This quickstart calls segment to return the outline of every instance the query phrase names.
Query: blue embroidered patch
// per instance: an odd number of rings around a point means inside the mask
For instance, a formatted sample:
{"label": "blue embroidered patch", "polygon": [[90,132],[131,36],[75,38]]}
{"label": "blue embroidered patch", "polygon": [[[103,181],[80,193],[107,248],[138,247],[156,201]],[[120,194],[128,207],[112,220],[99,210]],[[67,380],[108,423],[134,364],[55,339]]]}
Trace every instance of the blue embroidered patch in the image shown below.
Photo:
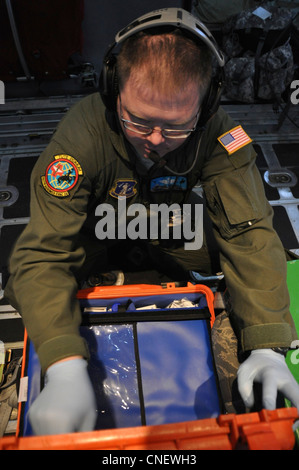
{"label": "blue embroidered patch", "polygon": [[113,197],[117,198],[122,197],[129,198],[134,196],[137,192],[136,185],[137,185],[137,181],[132,179],[120,179],[115,181],[113,187],[110,189],[109,194]]}
{"label": "blue embroidered patch", "polygon": [[151,180],[150,187],[151,192],[167,191],[172,190],[177,191],[186,190],[187,188],[187,181],[186,177],[174,176],[164,176],[162,177],[158,177]]}

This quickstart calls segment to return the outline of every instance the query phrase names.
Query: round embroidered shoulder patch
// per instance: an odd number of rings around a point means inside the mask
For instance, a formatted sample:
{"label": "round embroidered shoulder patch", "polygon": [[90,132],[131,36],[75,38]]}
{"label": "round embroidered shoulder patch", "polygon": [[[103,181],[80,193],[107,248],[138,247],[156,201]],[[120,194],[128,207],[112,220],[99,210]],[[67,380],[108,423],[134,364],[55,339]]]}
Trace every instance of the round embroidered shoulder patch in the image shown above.
{"label": "round embroidered shoulder patch", "polygon": [[42,178],[42,183],[45,190],[51,194],[60,197],[64,197],[69,195],[69,191],[75,187],[78,181],[79,177],[84,174],[81,167],[77,160],[72,157],[68,155],[58,155],[54,157],[54,161],[50,163],[46,170],[45,174]]}

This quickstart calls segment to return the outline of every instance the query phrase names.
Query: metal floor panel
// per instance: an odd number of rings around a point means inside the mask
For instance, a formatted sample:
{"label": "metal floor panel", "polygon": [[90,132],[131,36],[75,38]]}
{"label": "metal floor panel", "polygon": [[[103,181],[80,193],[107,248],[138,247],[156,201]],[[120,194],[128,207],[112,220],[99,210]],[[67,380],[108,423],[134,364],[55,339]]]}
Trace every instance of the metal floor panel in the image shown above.
{"label": "metal floor panel", "polygon": [[253,140],[258,155],[257,164],[264,182],[266,195],[274,211],[274,225],[285,247],[296,252],[299,248],[299,187],[298,183],[299,169],[299,106],[292,105],[288,110],[288,116],[275,112],[271,104],[258,104],[248,105],[243,104],[239,105],[224,105],[225,109],[237,123],[242,125]]}

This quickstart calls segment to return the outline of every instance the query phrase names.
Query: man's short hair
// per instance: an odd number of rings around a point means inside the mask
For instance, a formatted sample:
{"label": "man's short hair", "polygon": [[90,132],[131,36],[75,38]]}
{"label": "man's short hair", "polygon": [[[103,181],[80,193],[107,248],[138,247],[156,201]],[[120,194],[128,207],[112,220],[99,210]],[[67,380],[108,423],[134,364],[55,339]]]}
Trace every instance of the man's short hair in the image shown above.
{"label": "man's short hair", "polygon": [[186,36],[179,30],[174,31],[161,34],[152,34],[148,32],[141,32],[129,38],[125,41],[117,58],[117,71],[120,92],[129,78],[134,78],[136,87],[150,86],[168,95],[172,95],[182,90],[191,82],[198,82],[199,92],[202,100],[210,84],[212,72],[212,60],[211,53],[207,46],[203,43],[200,45],[192,39]]}

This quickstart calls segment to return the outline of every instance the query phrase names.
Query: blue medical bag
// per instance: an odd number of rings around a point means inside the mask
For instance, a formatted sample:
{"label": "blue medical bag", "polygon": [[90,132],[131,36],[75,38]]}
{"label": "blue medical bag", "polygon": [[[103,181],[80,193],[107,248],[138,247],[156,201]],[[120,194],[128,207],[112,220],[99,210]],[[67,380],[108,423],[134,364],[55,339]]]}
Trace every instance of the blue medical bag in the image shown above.
{"label": "blue medical bag", "polygon": [[[164,286],[142,285],[99,287],[79,291],[78,296],[82,311],[81,335],[86,339],[90,350],[89,373],[97,396],[98,416],[96,429],[107,429],[171,423],[216,417],[221,413],[217,381],[210,338],[210,333],[214,315],[212,291],[207,286],[189,284],[185,287],[176,287],[173,283]],[[24,375],[28,381],[27,398],[22,407],[20,426],[20,435],[27,436],[33,435],[27,415],[29,407],[42,389],[43,383],[38,357],[32,344],[28,341]],[[181,307],[181,302],[193,302],[191,307]],[[169,303],[178,302],[178,307],[169,308]]]}

